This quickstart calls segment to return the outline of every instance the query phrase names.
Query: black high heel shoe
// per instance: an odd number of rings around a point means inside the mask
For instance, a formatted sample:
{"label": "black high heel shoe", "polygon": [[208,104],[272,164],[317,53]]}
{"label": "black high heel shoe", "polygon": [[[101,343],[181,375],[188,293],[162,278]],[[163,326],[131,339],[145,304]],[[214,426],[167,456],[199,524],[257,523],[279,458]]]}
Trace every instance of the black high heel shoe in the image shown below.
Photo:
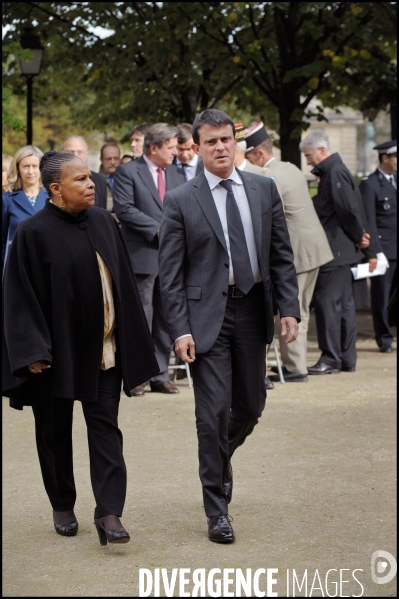
{"label": "black high heel shoe", "polygon": [[123,528],[122,524],[119,523],[121,527],[119,530],[106,530],[105,526],[101,518],[97,518],[99,519],[94,519],[94,523],[96,527],[100,542],[101,546],[106,546],[108,542],[109,544],[124,543],[128,543],[130,540],[130,536],[128,532]]}
{"label": "black high heel shoe", "polygon": [[[78,532],[78,523],[76,520],[68,523],[58,523],[54,522],[54,526],[57,533],[62,536],[68,536],[66,537],[76,536]],[[65,514],[65,517],[71,516],[75,517],[73,510],[65,512],[55,512],[53,509],[53,519],[55,513],[61,514]]]}

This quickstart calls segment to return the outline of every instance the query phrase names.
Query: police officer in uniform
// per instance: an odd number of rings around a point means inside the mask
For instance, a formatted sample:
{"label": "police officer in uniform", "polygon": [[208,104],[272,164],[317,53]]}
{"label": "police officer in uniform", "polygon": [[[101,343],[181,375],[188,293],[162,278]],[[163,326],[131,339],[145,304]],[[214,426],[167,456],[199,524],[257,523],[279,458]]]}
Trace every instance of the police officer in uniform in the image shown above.
{"label": "police officer in uniform", "polygon": [[388,322],[388,298],[393,280],[396,276],[397,252],[397,140],[392,140],[378,145],[373,148],[379,152],[379,165],[375,172],[361,182],[360,187],[370,231],[371,237],[374,241],[378,253],[383,253],[389,262],[389,267],[385,274],[371,278],[371,304],[376,341],[380,351],[390,353],[392,349],[393,335]]}

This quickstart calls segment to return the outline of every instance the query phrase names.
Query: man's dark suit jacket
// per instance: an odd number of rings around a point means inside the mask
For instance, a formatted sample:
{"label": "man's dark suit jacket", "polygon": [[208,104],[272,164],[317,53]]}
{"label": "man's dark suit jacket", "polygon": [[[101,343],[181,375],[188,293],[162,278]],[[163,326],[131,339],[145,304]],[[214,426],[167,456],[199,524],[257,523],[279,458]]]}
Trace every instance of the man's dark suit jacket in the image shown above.
{"label": "man's dark suit jacket", "polygon": [[100,173],[95,172],[91,171],[91,178],[95,185],[95,205],[102,208],[107,208],[107,190],[106,183],[104,177],[100,175]]}
{"label": "man's dark suit jacket", "polygon": [[[213,346],[221,329],[226,308],[229,279],[229,259],[222,226],[208,183],[203,173],[165,195],[163,218],[160,233],[159,272],[163,305],[170,337],[174,339],[186,334],[192,334],[198,353],[206,352]],[[274,182],[268,178],[240,171],[240,175],[243,181],[251,212],[260,271],[263,282],[266,311],[265,341],[271,343],[274,333],[272,290],[273,286],[281,316],[294,316],[300,321],[297,280],[289,237],[281,200]]]}
{"label": "man's dark suit jacket", "polygon": [[[148,166],[142,156],[138,159],[118,166],[115,172],[113,192],[114,206],[115,213],[121,224],[121,230],[127,245],[134,271],[138,274],[153,274],[158,272],[158,259],[159,241],[157,233],[160,227],[162,216],[163,205]],[[184,174],[178,171],[176,166],[171,165],[165,168],[166,189],[172,189],[185,183]]]}

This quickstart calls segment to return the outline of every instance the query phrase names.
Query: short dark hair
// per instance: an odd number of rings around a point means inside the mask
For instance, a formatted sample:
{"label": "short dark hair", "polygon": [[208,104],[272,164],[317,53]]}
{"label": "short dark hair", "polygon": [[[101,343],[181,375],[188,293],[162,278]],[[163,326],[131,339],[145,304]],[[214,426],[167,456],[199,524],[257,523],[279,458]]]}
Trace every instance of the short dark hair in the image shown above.
{"label": "short dark hair", "polygon": [[192,124],[186,123],[182,123],[177,126],[178,131],[177,136],[178,145],[179,144],[183,144],[192,138],[192,132],[193,128]]}
{"label": "short dark hair", "polygon": [[153,144],[161,148],[166,141],[175,137],[177,137],[177,127],[174,126],[167,123],[154,123],[148,130],[145,136],[144,141],[143,151],[145,155],[149,155],[151,146]]}
{"label": "short dark hair", "polygon": [[105,148],[110,147],[116,147],[120,154],[120,149],[117,143],[112,141],[104,144],[101,148],[100,153],[100,157],[103,158],[103,152]]}
{"label": "short dark hair", "polygon": [[134,133],[138,132],[140,134],[144,136],[147,132],[151,125],[150,123],[144,122],[133,127],[130,132],[128,136],[132,137]]}
{"label": "short dark hair", "polygon": [[80,159],[73,154],[64,152],[48,151],[41,157],[39,168],[41,173],[42,183],[47,192],[51,196],[50,184],[60,182],[62,172],[65,164],[72,161]]}
{"label": "short dark hair", "polygon": [[192,136],[195,144],[199,145],[199,129],[204,125],[208,125],[216,127],[220,127],[224,125],[230,125],[232,128],[233,137],[235,138],[235,126],[233,120],[223,111],[215,109],[206,109],[198,115],[194,121],[193,125]]}
{"label": "short dark hair", "polygon": [[388,154],[387,152],[382,152],[384,153],[379,153],[379,163],[380,165],[383,161],[383,156],[386,155],[389,157],[391,156],[395,156],[398,154],[396,153],[397,152]]}

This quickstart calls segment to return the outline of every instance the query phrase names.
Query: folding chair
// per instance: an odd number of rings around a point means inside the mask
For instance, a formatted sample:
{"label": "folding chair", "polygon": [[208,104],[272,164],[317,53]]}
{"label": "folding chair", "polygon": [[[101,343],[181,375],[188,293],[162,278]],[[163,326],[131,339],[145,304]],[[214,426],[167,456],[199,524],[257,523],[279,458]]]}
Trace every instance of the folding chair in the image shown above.
{"label": "folding chair", "polygon": [[178,364],[179,358],[176,353],[175,356],[175,365],[169,364],[169,369],[175,370],[174,371],[174,376],[173,380],[175,383],[176,379],[176,371],[179,369],[185,369],[188,381],[188,385],[190,389],[193,387],[191,375],[189,365],[188,363],[180,364]]}
{"label": "folding chair", "polygon": [[285,382],[282,370],[280,358],[279,353],[275,339],[275,337],[273,337],[272,345],[273,345],[274,352],[275,356],[275,360],[269,360],[267,359],[269,350],[270,349],[270,345],[267,346],[266,357],[266,363],[273,366],[277,366],[279,378],[281,384],[284,384]]}

